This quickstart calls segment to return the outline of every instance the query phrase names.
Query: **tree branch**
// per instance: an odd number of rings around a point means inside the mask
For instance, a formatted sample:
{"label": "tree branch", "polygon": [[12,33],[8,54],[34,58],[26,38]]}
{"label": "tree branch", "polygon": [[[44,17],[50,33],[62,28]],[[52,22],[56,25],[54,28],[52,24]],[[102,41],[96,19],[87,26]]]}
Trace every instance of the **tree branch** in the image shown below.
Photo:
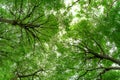
{"label": "tree branch", "polygon": [[44,71],[43,69],[40,69],[30,74],[23,75],[17,74],[18,78],[23,78],[27,77],[34,76],[39,72]]}
{"label": "tree branch", "polygon": [[98,70],[102,69],[104,71],[100,72],[101,73],[97,76],[101,76],[108,71],[113,70],[120,70],[120,67],[99,67],[97,68],[87,69],[83,74],[78,76],[77,80],[78,80],[89,72],[91,71]]}
{"label": "tree branch", "polygon": [[0,17],[0,22],[7,23],[13,25],[17,25],[24,28],[26,27],[30,27],[34,28],[35,27],[39,27],[40,25],[38,24],[26,23],[19,22],[21,21],[7,19]]}
{"label": "tree branch", "polygon": [[[90,53],[91,54],[96,58],[108,60],[113,62],[119,65],[120,65],[120,60],[118,59],[114,59],[116,58],[111,57],[108,55],[104,53],[105,54],[101,54],[97,53],[93,50],[88,47],[87,44],[86,45],[83,41],[81,44],[80,42],[80,46],[75,46],[77,47],[81,50],[82,50],[86,53]],[[97,43],[96,43],[100,48],[101,49],[103,50],[101,46]],[[82,43],[83,43],[83,44],[82,45]]]}
{"label": "tree branch", "polygon": [[105,59],[113,62],[119,65],[120,65],[120,60],[118,59],[114,59],[114,58],[109,56],[105,54],[100,54],[96,53],[93,51],[89,49],[88,48],[88,53],[90,53],[96,57],[101,59]]}

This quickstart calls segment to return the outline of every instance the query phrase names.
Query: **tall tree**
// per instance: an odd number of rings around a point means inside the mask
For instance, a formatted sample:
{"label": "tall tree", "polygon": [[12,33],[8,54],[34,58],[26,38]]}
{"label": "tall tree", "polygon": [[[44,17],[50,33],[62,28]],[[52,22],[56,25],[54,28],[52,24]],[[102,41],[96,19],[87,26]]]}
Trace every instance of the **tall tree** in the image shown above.
{"label": "tall tree", "polygon": [[120,54],[119,56],[120,51],[119,47],[120,41],[119,35],[120,13],[119,11],[120,7],[120,0],[0,0],[0,27],[1,25],[0,32],[0,64],[1,62],[0,71],[0,79],[3,80],[109,80],[120,80]]}

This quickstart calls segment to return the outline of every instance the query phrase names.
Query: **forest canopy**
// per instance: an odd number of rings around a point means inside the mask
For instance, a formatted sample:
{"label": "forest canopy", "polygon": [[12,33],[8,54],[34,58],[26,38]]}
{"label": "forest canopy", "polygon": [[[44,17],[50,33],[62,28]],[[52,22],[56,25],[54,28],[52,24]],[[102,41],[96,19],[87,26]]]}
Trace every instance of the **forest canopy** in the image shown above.
{"label": "forest canopy", "polygon": [[0,0],[0,65],[0,80],[120,80],[120,22],[120,0]]}

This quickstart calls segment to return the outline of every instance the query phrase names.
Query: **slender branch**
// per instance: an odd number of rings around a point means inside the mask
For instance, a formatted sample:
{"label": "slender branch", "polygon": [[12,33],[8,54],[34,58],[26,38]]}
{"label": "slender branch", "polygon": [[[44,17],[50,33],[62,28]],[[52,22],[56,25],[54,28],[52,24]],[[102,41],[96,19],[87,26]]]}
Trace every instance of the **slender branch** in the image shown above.
{"label": "slender branch", "polygon": [[78,80],[89,72],[92,71],[97,70],[101,70],[102,69],[104,71],[100,72],[100,74],[96,77],[101,76],[105,73],[111,70],[120,70],[120,67],[99,67],[97,68],[87,69],[83,74],[78,76],[77,80]]}
{"label": "slender branch", "polygon": [[34,24],[30,23],[26,24],[28,23],[22,23],[18,22],[20,21],[7,19],[0,17],[0,22],[7,23],[13,25],[17,25],[21,27],[39,27],[41,25],[38,24]]}
{"label": "slender branch", "polygon": [[96,44],[101,51],[103,55],[104,53],[105,55],[105,52],[100,44],[93,38],[92,39]]}
{"label": "slender branch", "polygon": [[9,80],[17,80],[19,78],[21,80],[23,78],[25,78],[37,76],[37,72],[38,73],[45,70],[42,69],[40,69],[32,73],[28,74],[23,74],[23,75],[17,72],[15,76],[16,77],[14,77]]}
{"label": "slender branch", "polygon": [[[26,27],[33,28],[39,28],[37,27],[46,28],[51,28],[49,27],[44,27],[40,26],[43,25],[48,22],[50,22],[48,20],[41,24],[37,24],[29,23],[23,23],[20,21],[7,19],[0,17],[0,22],[5,23],[7,23],[13,25],[17,25],[23,28],[28,28]],[[55,27],[54,29],[56,29]],[[52,29],[53,29],[53,28],[52,27]]]}
{"label": "slender branch", "polygon": [[0,18],[0,22],[9,23],[9,24],[13,24],[14,20],[5,19],[1,17]]}
{"label": "slender branch", "polygon": [[[106,54],[100,54],[95,52],[95,51],[89,48],[87,45],[88,45],[82,42],[82,43],[80,43],[80,46],[77,47],[84,51],[85,53],[89,53],[91,54],[97,58],[99,58],[99,59],[105,59],[105,60],[108,60],[113,62],[117,64],[120,65],[120,60],[119,59],[115,59],[116,58],[110,57],[109,55]],[[97,43],[97,45],[102,49],[101,46]],[[81,48],[80,46],[82,46]],[[82,44],[83,43],[83,44]],[[82,44],[82,45],[81,44]]]}
{"label": "slender branch", "polygon": [[73,6],[81,0],[77,0],[74,2],[69,6],[68,6],[63,14],[65,15],[66,13],[70,11]]}
{"label": "slender branch", "polygon": [[71,4],[73,5],[68,6],[67,9],[68,10],[73,6],[81,0],[76,0],[76,1]]}
{"label": "slender branch", "polygon": [[89,49],[88,48],[88,53],[90,53],[96,57],[101,59],[105,59],[113,62],[119,65],[120,65],[120,60],[118,59],[114,59],[114,58],[109,56],[105,54],[100,54],[96,53],[93,51]]}
{"label": "slender branch", "polygon": [[19,14],[18,19],[20,19],[21,15],[23,12],[23,0],[21,0],[19,11]]}
{"label": "slender branch", "polygon": [[119,1],[117,0],[113,0],[113,2],[109,5],[107,13],[106,14],[108,18],[109,13],[111,10],[115,2]]}
{"label": "slender branch", "polygon": [[30,17],[34,12],[37,7],[39,7],[39,4],[35,5],[32,9],[31,12],[30,12],[21,20],[24,20]]}
{"label": "slender branch", "polygon": [[111,70],[120,70],[120,67],[112,67],[104,68],[103,66],[103,71],[99,73],[97,77],[101,77],[99,78],[102,79],[102,75]]}
{"label": "slender branch", "polygon": [[34,76],[39,72],[44,71],[43,69],[40,69],[30,74],[22,75],[18,74],[16,75],[20,78],[23,78],[27,77]]}

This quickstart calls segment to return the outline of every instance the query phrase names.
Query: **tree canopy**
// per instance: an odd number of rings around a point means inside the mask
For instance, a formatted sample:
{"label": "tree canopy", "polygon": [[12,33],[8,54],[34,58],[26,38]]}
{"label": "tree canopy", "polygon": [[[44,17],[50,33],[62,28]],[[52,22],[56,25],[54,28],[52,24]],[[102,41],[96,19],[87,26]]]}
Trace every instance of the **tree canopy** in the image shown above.
{"label": "tree canopy", "polygon": [[120,80],[120,22],[120,0],[0,0],[0,65],[0,80]]}

